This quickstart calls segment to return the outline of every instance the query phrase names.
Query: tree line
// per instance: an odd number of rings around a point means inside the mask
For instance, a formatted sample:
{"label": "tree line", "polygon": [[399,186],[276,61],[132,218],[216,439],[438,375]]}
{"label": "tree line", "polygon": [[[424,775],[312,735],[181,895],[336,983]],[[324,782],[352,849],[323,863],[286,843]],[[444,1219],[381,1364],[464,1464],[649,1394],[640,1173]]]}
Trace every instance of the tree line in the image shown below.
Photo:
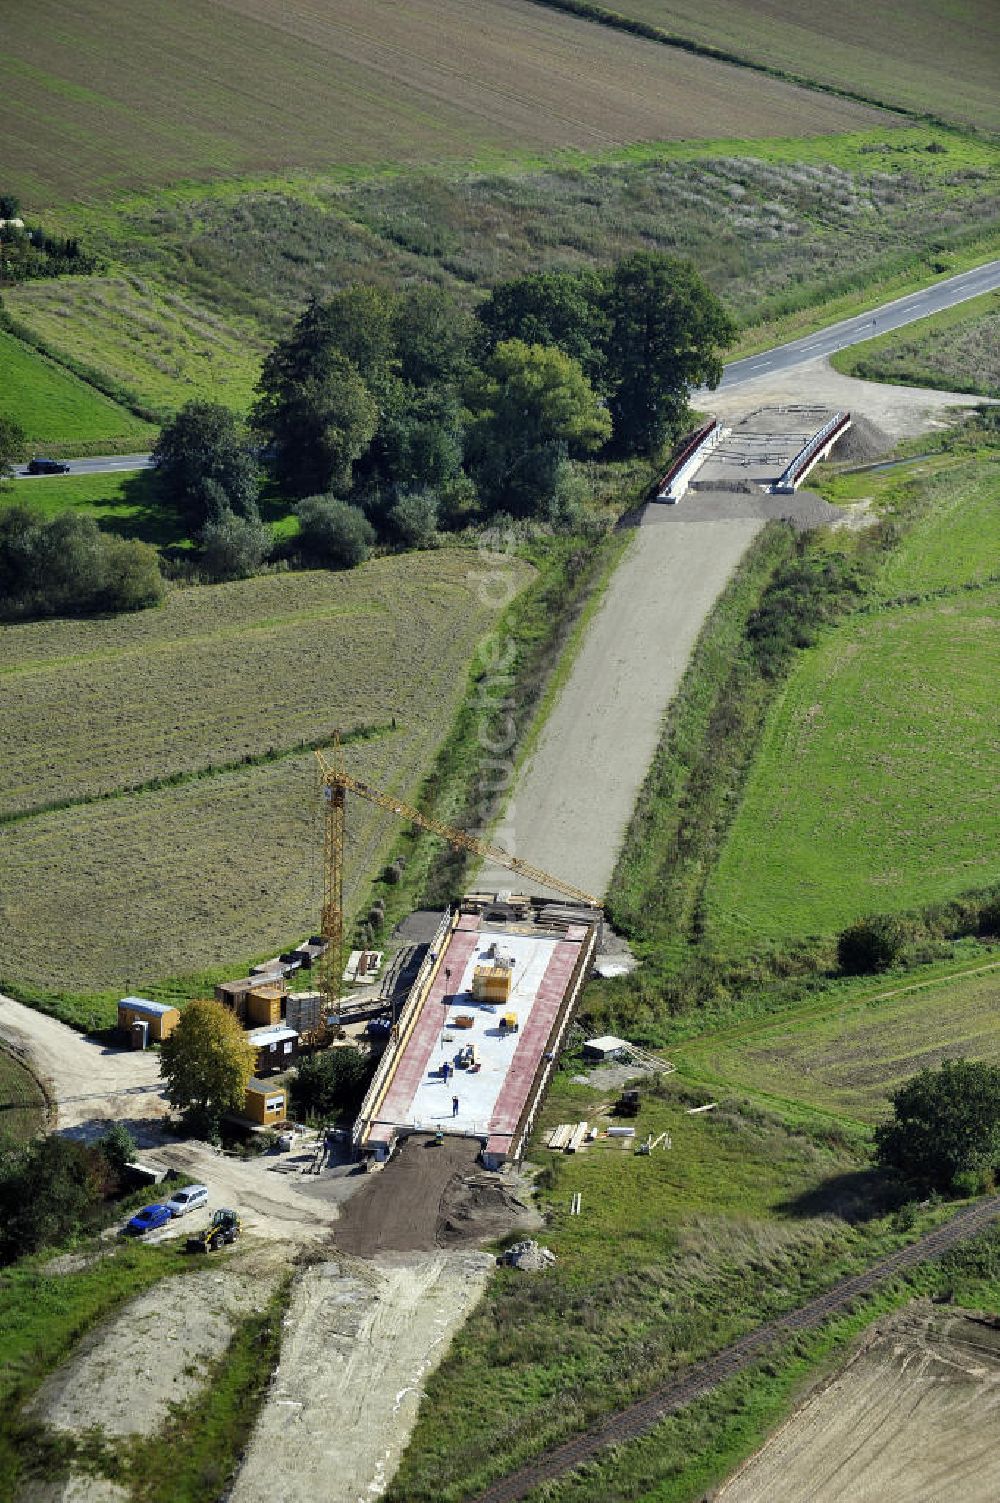
{"label": "tree line", "polygon": [[208,570],[218,577],[252,572],[265,557],[269,539],[258,514],[264,462],[284,495],[298,499],[299,551],[308,562],[347,566],[363,560],[373,543],[425,547],[439,531],[506,514],[566,526],[578,518],[580,496],[571,461],[584,457],[653,456],[684,428],[692,388],[719,383],[722,350],[735,334],[733,321],[690,264],[662,254],[638,253],[605,271],[539,273],[502,283],[471,314],[444,288],[427,284],[399,292],[365,284],[348,286],[310,304],[266,358],[247,426],[217,403],[191,402],[162,433],[154,453],[163,497],[181,511],[199,538]]}

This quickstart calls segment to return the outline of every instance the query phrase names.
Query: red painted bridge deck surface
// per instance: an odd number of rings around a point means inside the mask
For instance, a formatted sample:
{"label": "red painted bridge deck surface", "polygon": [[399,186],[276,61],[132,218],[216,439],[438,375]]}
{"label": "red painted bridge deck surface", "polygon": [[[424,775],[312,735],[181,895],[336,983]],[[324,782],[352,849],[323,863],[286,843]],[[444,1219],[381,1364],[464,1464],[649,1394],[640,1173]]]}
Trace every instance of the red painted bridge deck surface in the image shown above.
{"label": "red painted bridge deck surface", "polygon": [[512,1137],[524,1107],[542,1055],[559,1012],[580,948],[580,942],[562,941],[555,949],[536,993],[530,1013],[519,1034],[517,1046],[495,1104],[489,1127],[490,1136]]}
{"label": "red painted bridge deck surface", "polygon": [[[444,962],[439,969],[396,1070],[392,1083],[379,1109],[377,1121],[382,1123],[403,1124],[409,1121],[412,1100],[426,1074],[432,1053],[441,1036],[444,999],[455,976],[460,976],[477,946],[479,932],[463,932],[459,930],[454,933],[448,947]],[[452,978],[445,977],[446,965],[452,972]]]}
{"label": "red painted bridge deck surface", "polygon": [[[473,915],[463,916],[454,932],[368,1135],[369,1144],[389,1145],[400,1128],[436,1121],[447,1129],[489,1139],[495,1152],[506,1153],[523,1113],[543,1055],[564,1003],[568,986],[588,929],[577,925],[571,938],[541,932],[536,939],[509,935],[509,946],[518,957],[517,978],[510,1008],[519,1014],[520,1030],[505,1042],[488,1016],[476,1009],[477,1027],[466,1036],[480,1048],[484,1074],[456,1078],[455,1087],[443,1086],[439,1101],[430,1067],[442,1040],[449,997],[454,1008],[471,983],[471,968],[480,946],[495,938],[503,944],[505,933]],[[449,1109],[452,1090],[462,1098],[456,1121]],[[475,1100],[485,1094],[481,1109]]]}

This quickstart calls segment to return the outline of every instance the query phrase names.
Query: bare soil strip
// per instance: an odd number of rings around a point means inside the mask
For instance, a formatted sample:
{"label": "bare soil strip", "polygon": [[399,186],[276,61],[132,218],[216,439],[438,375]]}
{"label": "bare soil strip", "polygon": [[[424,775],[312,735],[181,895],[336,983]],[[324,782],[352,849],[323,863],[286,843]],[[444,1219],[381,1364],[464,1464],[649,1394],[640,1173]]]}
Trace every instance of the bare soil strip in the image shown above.
{"label": "bare soil strip", "polygon": [[461,1174],[473,1171],[479,1156],[479,1139],[450,1137],[438,1146],[432,1137],[415,1136],[407,1139],[383,1170],[371,1174],[370,1181],[344,1206],[336,1230],[337,1249],[354,1255],[369,1256],[380,1252],[430,1250],[437,1246],[441,1203],[449,1183]]}
{"label": "bare soil strip", "polygon": [[663,1419],[704,1396],[751,1365],[791,1332],[815,1329],[883,1281],[907,1267],[939,1257],[957,1243],[979,1232],[1000,1215],[1000,1196],[959,1211],[949,1222],[883,1259],[861,1274],[841,1281],[829,1291],[788,1314],[753,1331],[642,1400],[624,1408],[594,1428],[550,1450],[481,1493],[474,1503],[518,1503],[535,1489],[578,1467],[604,1448],[634,1440],[654,1429]]}
{"label": "bare soil strip", "polygon": [[442,1358],[451,1339],[481,1295],[495,1259],[483,1252],[439,1252],[391,1260],[327,1262],[308,1270],[297,1285],[287,1317],[280,1362],[238,1478],[229,1496],[231,1503],[316,1503],[355,1503],[362,1497],[378,1497],[394,1472],[415,1422],[425,1379]]}
{"label": "bare soil strip", "polygon": [[208,1365],[224,1353],[238,1322],[264,1309],[284,1266],[284,1259],[266,1253],[248,1256],[249,1251],[237,1257],[229,1256],[192,1273],[162,1283],[132,1301],[100,1329],[86,1336],[70,1359],[46,1380],[30,1409],[41,1420],[59,1430],[80,1435],[97,1425],[110,1436],[151,1435],[168,1420],[171,1405],[191,1399],[204,1382]]}

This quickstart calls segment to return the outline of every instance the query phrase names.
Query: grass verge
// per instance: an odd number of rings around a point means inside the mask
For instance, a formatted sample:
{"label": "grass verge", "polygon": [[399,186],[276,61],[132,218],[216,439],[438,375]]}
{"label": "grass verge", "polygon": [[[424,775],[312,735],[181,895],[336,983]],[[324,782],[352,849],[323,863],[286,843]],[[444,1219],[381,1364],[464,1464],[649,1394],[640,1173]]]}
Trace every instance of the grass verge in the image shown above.
{"label": "grass verge", "polygon": [[1000,397],[1000,292],[992,292],[969,300],[905,328],[864,343],[863,347],[840,351],[830,359],[835,369],[847,375],[867,380],[952,390],[991,397]]}
{"label": "grass verge", "polygon": [[655,1428],[646,1437],[598,1457],[571,1477],[550,1486],[545,1495],[553,1503],[694,1503],[708,1496],[808,1394],[833,1376],[875,1321],[900,1309],[915,1297],[954,1300],[964,1308],[994,1313],[1000,1303],[1000,1242],[995,1231],[980,1236],[939,1262],[922,1264],[859,1303],[854,1310],[827,1323],[821,1330],[797,1335],[749,1369]]}

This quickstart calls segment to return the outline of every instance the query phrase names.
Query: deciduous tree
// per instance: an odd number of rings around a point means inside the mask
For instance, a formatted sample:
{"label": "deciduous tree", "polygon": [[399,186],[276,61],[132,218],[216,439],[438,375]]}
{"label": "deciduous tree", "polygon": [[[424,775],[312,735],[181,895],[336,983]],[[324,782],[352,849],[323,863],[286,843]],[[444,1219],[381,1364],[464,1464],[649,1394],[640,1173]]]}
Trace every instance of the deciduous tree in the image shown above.
{"label": "deciduous tree", "polygon": [[473,331],[473,320],[446,289],[430,285],[414,287],[401,297],[397,306],[394,331],[400,378],[406,383],[419,388],[448,386],[455,382],[467,366]]}
{"label": "deciduous tree", "polygon": [[607,342],[610,326],[605,304],[607,292],[607,274],[588,270],[580,272],[543,272],[508,280],[497,285],[475,311],[479,325],[481,353],[488,354],[499,344],[514,340],[560,349],[578,363],[595,386],[601,388],[605,372]]}
{"label": "deciduous tree", "polygon": [[193,1001],[184,1010],[177,1026],[161,1046],[160,1066],[168,1101],[186,1114],[204,1130],[212,1131],[223,1112],[244,1110],[246,1087],[255,1067],[256,1053],[234,1015],[217,1001]]}
{"label": "deciduous tree", "polygon": [[345,355],[334,350],[303,352],[300,369],[295,350],[280,346],[266,360],[260,386],[261,396],[253,415],[254,424],[268,438],[275,451],[275,467],[282,484],[296,496],[332,490],[340,492],[350,489],[354,462],[366,451],[377,430],[379,407],[355,364]]}
{"label": "deciduous tree", "polygon": [[0,481],[12,473],[14,467],[23,457],[26,449],[27,439],[24,429],[15,420],[4,414],[0,414]]}
{"label": "deciduous tree", "polygon": [[715,388],[722,376],[721,351],[735,336],[735,325],[719,300],[711,293],[690,263],[657,253],[640,252],[619,263],[614,270],[606,303],[611,325],[608,341],[607,377],[616,445],[622,453],[654,453],[685,417],[690,391],[700,383]]}
{"label": "deciduous tree", "polygon": [[195,532],[222,509],[229,509],[237,515],[256,521],[260,479],[259,468],[253,451],[233,412],[220,404],[203,401],[189,402],[161,431],[153,452],[159,490],[165,499],[184,516]]}
{"label": "deciduous tree", "polygon": [[981,1062],[946,1059],[938,1069],[924,1069],[892,1094],[893,1118],[877,1127],[875,1137],[879,1162],[900,1172],[915,1185],[924,1190],[963,1188],[963,1178],[988,1179],[1000,1166],[1000,1067]]}
{"label": "deciduous tree", "polygon": [[558,349],[514,340],[498,345],[481,369],[469,381],[466,399],[475,419],[469,438],[478,483],[488,502],[516,514],[533,511],[550,498],[561,458],[567,453],[583,453],[598,447],[611,435],[610,416],[576,361]]}

